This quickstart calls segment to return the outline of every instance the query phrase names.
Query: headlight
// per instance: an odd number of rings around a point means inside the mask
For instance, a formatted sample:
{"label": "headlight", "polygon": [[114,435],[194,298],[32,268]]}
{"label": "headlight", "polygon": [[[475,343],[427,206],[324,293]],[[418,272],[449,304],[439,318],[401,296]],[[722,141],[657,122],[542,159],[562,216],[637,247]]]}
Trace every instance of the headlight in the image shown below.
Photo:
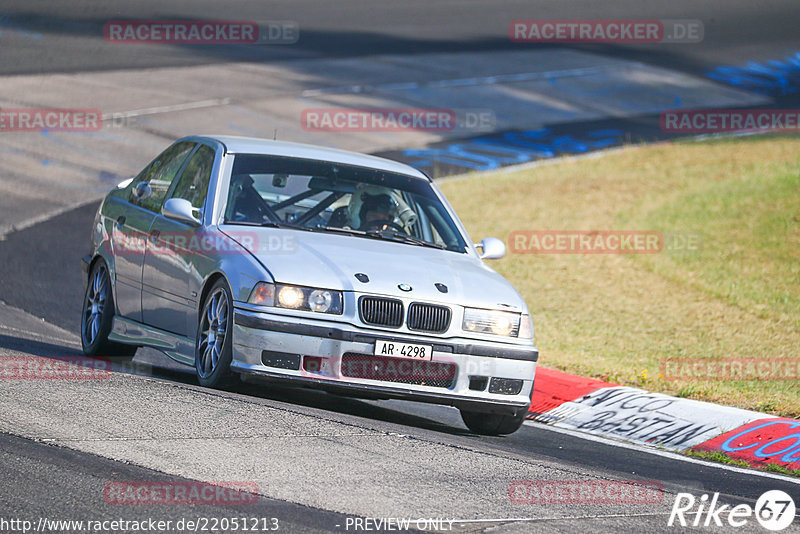
{"label": "headlight", "polygon": [[462,329],[466,331],[492,334],[505,336],[516,337],[519,333],[521,315],[517,313],[469,308],[465,308]]}
{"label": "headlight", "polygon": [[280,284],[272,284],[264,282],[259,282],[252,291],[248,301],[252,304],[318,312],[321,313],[342,314],[342,292],[324,289],[302,287]]}
{"label": "headlight", "polygon": [[278,304],[280,307],[296,309],[302,308],[304,303],[304,295],[302,289],[292,286],[280,286],[277,293],[278,297]]}
{"label": "headlight", "polygon": [[334,298],[332,292],[325,290],[318,290],[318,289],[310,292],[308,299],[309,308],[313,311],[322,312],[326,312],[332,307]]}

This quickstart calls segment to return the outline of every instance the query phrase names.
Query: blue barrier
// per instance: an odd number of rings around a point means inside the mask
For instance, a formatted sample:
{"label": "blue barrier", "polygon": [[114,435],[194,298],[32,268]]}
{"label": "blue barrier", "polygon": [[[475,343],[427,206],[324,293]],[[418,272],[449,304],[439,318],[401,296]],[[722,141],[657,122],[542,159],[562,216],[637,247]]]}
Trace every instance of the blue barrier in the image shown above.
{"label": "blue barrier", "polygon": [[772,60],[758,63],[752,61],[743,66],[720,66],[706,73],[706,76],[714,80],[739,88],[744,89],[771,96],[783,96],[795,94],[800,92],[800,51],[782,61]]}
{"label": "blue barrier", "polygon": [[581,135],[563,134],[556,134],[548,128],[541,129],[507,133],[494,136],[481,137],[461,142],[455,142],[441,146],[419,149],[409,149],[402,152],[408,163],[418,168],[432,169],[439,165],[449,165],[471,170],[491,170],[507,165],[522,163],[537,159],[547,159],[563,154],[581,154],[619,144],[622,140],[623,130],[607,129],[588,130]]}

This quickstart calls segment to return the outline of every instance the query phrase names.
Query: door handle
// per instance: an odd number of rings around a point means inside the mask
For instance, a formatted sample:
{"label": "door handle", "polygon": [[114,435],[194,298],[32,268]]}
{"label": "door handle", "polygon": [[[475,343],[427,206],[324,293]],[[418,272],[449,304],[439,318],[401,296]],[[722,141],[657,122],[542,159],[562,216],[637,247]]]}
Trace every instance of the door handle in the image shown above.
{"label": "door handle", "polygon": [[150,232],[150,238],[151,242],[155,243],[160,234],[160,231],[158,230],[154,230]]}
{"label": "door handle", "polygon": [[122,228],[126,221],[126,219],[125,215],[120,215],[117,219],[117,226],[120,230]]}

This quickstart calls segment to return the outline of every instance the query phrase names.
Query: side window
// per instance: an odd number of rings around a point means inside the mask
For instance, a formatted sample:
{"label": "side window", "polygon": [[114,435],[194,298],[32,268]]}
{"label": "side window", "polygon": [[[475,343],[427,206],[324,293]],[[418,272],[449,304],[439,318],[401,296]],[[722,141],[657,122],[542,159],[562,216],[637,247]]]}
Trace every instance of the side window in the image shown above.
{"label": "side window", "polygon": [[[174,145],[167,149],[154,160],[138,175],[131,185],[131,194],[130,201],[152,211],[160,210],[162,203],[177,172],[190,152],[194,147],[196,143],[188,142],[183,142]],[[134,193],[138,185],[143,182],[149,183],[152,193],[146,198],[137,198]]]}
{"label": "side window", "polygon": [[188,162],[176,184],[170,198],[179,198],[188,200],[194,208],[201,209],[204,205],[208,190],[215,154],[214,149],[202,144]]}

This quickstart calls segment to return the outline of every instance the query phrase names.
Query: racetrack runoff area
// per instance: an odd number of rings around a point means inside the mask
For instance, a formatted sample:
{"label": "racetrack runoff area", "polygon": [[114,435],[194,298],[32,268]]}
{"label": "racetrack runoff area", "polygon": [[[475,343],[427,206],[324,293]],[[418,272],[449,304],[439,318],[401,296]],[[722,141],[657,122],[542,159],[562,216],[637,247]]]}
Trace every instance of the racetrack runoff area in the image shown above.
{"label": "racetrack runoff area", "polygon": [[[466,175],[441,185],[472,234],[504,236],[509,244],[509,256],[492,264],[522,292],[536,319],[537,345],[542,349],[540,364],[594,379],[544,370],[537,379],[536,419],[560,426],[672,449],[718,450],[756,463],[771,462],[796,470],[800,459],[793,448],[800,400],[796,346],[800,346],[796,263],[798,183],[796,156],[800,141],[794,134],[685,141],[625,149],[596,158],[583,158],[489,174]],[[658,237],[658,246],[586,248],[576,234],[593,238],[623,235]],[[766,432],[747,433],[747,444],[727,439],[776,415]],[[481,202],[479,192],[494,200],[490,207]],[[551,247],[542,237],[554,237]]]}

